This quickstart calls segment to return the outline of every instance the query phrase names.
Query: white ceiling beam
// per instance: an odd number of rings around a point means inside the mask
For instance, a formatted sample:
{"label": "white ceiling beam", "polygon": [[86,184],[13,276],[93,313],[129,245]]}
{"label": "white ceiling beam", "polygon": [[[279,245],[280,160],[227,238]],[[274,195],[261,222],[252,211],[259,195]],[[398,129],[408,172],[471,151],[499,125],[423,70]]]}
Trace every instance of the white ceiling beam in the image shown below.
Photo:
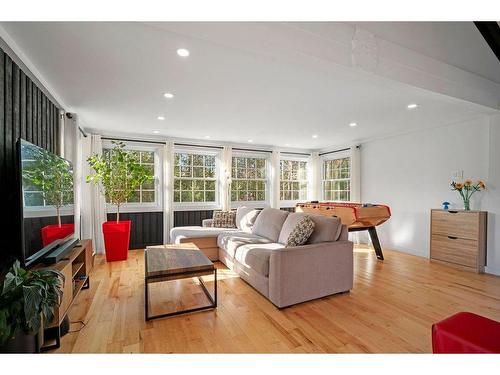
{"label": "white ceiling beam", "polygon": [[346,73],[365,74],[401,83],[498,110],[500,109],[500,84],[446,63],[437,60],[383,39],[362,28],[346,23],[339,22],[325,23],[202,23],[149,23],[149,25],[185,36],[198,39],[232,48],[270,57],[287,63],[306,64],[314,64],[327,70],[331,64],[346,68]]}

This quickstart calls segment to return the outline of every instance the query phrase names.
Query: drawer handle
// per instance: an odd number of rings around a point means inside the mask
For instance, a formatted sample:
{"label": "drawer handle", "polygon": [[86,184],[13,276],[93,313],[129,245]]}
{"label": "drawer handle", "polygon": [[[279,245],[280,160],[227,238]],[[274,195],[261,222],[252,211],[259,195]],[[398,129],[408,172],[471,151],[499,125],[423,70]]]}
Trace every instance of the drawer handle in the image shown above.
{"label": "drawer handle", "polygon": [[450,239],[455,240],[459,237],[452,236],[446,236]]}
{"label": "drawer handle", "polygon": [[458,213],[458,211],[448,210],[448,212],[454,214]]}

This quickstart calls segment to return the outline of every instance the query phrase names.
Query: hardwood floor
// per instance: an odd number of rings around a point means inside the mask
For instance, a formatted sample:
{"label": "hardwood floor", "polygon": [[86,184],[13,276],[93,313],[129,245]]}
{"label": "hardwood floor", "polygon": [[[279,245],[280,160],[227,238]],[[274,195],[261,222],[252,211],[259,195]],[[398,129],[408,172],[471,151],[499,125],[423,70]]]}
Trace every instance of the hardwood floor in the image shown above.
{"label": "hardwood floor", "polygon": [[[246,283],[219,263],[219,305],[216,311],[209,311],[148,322],[144,321],[144,271],[143,250],[131,251],[128,261],[107,263],[103,257],[96,258],[96,265],[92,271],[90,289],[81,293],[70,313],[71,322],[84,321],[87,325],[78,332],[68,333],[62,340],[62,347],[56,352],[94,352],[215,353],[382,353],[405,352],[419,353],[431,351],[431,324],[459,311],[471,311],[500,321],[500,277],[456,270],[422,258],[384,249],[386,260],[382,262],[376,260],[373,251],[358,247],[355,251],[355,273],[354,286],[351,292],[337,295],[279,310]],[[164,298],[170,296],[177,300],[182,296],[182,308],[205,302],[203,293],[192,280],[167,284],[153,284],[151,301],[160,301],[158,293],[162,292]],[[153,309],[165,310],[179,307],[173,300],[154,305]],[[71,329],[76,331],[81,325],[73,322]]]}

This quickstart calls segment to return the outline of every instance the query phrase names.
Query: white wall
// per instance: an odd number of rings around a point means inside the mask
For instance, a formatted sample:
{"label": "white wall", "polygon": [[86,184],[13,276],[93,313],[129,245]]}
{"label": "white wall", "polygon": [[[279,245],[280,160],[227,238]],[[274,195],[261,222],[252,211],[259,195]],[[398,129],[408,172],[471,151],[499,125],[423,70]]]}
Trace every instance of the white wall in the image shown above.
{"label": "white wall", "polygon": [[[390,205],[392,212],[391,219],[379,227],[378,231],[382,246],[425,257],[429,257],[430,208],[441,208],[441,203],[445,201],[452,202],[452,207],[463,208],[458,193],[450,190],[451,172],[457,170],[464,170],[464,178],[483,179],[488,183],[489,147],[489,119],[486,117],[449,126],[367,142],[361,146],[361,197],[363,202],[380,203]],[[486,194],[476,193],[471,202],[471,209],[486,209]],[[496,259],[500,262],[500,253],[498,248]]]}
{"label": "white wall", "polygon": [[486,206],[485,209],[489,211],[488,220],[488,239],[487,262],[486,272],[492,273],[500,275],[500,147],[500,115],[490,118],[489,161],[489,174],[487,182]]}

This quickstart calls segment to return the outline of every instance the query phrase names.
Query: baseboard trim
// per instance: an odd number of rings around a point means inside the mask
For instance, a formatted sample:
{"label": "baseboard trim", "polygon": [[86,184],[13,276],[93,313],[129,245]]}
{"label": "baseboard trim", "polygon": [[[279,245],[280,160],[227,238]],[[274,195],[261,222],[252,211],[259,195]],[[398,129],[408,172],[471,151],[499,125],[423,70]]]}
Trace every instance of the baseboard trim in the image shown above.
{"label": "baseboard trim", "polygon": [[486,266],[484,272],[488,274],[497,275],[495,276],[500,276],[500,269],[489,266],[490,267]]}

